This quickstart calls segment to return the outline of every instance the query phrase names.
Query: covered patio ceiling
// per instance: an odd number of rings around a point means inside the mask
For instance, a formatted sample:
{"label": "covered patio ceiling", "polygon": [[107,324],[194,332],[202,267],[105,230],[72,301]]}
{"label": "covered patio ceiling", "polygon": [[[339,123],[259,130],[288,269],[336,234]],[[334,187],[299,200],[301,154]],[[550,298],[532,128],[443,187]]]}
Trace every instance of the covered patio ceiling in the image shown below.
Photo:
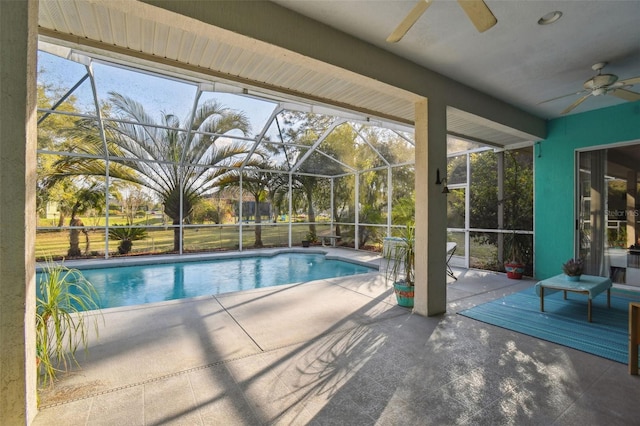
{"label": "covered patio ceiling", "polygon": [[[364,122],[374,122],[386,128],[411,127],[414,122],[415,102],[422,99],[420,95],[295,52],[138,1],[75,0],[69,1],[51,0],[40,3],[39,22],[40,40],[67,48],[67,56],[80,52],[89,56],[150,70],[159,70],[166,74],[208,83],[219,83],[224,91],[231,87],[247,95],[295,103],[299,108],[318,111],[330,106],[332,113],[347,119],[355,119],[354,115]],[[533,143],[541,137],[482,117],[450,105],[447,109],[447,127],[450,134],[465,139],[498,147],[517,147]]]}

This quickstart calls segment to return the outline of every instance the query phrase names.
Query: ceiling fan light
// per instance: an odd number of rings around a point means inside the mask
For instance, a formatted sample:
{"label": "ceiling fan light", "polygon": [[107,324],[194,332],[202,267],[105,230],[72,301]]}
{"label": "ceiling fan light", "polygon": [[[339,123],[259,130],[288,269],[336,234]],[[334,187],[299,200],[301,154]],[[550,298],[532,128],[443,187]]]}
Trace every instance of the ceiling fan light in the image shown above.
{"label": "ceiling fan light", "polygon": [[559,20],[562,16],[562,12],[560,11],[554,11],[548,13],[539,19],[538,22],[539,25],[548,25],[553,23]]}
{"label": "ceiling fan light", "polygon": [[602,88],[608,88],[616,82],[618,78],[617,76],[610,74],[599,74],[586,81],[583,85],[584,88],[588,90],[594,90]]}
{"label": "ceiling fan light", "polygon": [[598,88],[592,91],[592,95],[594,96],[598,96],[602,95],[606,93],[606,88],[602,87],[600,88]]}

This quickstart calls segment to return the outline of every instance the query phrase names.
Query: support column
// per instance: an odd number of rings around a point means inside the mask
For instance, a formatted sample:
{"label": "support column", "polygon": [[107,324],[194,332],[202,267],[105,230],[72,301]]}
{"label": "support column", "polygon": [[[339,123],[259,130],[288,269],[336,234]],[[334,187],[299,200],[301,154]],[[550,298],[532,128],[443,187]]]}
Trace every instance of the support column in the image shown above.
{"label": "support column", "polygon": [[29,424],[37,412],[36,399],[35,312],[35,236],[36,216],[35,207],[37,127],[36,122],[36,77],[38,4],[37,0],[20,1],[0,1],[0,49],[2,56],[0,63],[0,280],[0,413],[0,423],[10,425]]}
{"label": "support column", "polygon": [[436,170],[439,169],[441,178],[446,177],[446,104],[429,99],[416,104],[415,123],[415,172],[416,240],[416,266],[414,306],[414,312],[421,315],[432,316],[446,312],[446,195],[442,193],[443,185],[436,185]]}

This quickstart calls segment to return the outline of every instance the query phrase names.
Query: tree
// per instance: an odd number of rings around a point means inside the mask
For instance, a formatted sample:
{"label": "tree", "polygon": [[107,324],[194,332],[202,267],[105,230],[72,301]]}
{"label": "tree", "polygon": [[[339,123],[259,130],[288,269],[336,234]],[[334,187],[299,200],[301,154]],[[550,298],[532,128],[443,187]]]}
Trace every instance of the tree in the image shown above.
{"label": "tree", "polygon": [[[469,190],[470,202],[470,224],[472,228],[499,229],[502,222],[502,230],[509,230],[509,233],[494,232],[490,233],[480,233],[475,237],[478,242],[496,245],[499,251],[502,246],[505,253],[498,252],[496,262],[517,255],[526,263],[529,273],[533,256],[532,236],[515,231],[528,231],[533,229],[533,162],[531,149],[506,151],[502,154],[489,151],[470,154],[470,186]],[[498,155],[504,155],[503,180],[503,197],[499,200],[498,189]],[[502,221],[500,222],[499,205],[503,207]],[[501,268],[501,262],[497,263],[496,268]],[[449,167],[456,167],[451,161]],[[460,203],[459,208],[463,208]]]}
{"label": "tree", "polygon": [[[75,201],[74,194],[78,191],[78,187],[71,177],[50,180],[50,176],[54,173],[54,164],[62,157],[57,154],[38,154],[37,159],[37,168],[36,205],[37,211],[41,214],[45,213],[50,202],[56,204],[60,215],[57,226],[62,227],[66,218],[70,214]],[[39,150],[58,151],[64,151],[68,149],[67,139],[61,129],[72,128],[77,119],[70,115],[58,114],[51,114],[39,116],[37,137]],[[50,108],[60,98],[64,95],[64,89],[49,85],[37,84],[37,102],[39,108]],[[56,111],[74,113],[79,112],[76,103],[76,96],[69,96],[66,101],[57,107]]]}
{"label": "tree", "polygon": [[530,150],[520,150],[518,151],[507,151],[505,154],[505,171],[504,175],[505,187],[505,228],[516,230],[533,230],[533,161]]}
{"label": "tree", "polygon": [[494,229],[498,228],[498,195],[497,154],[493,151],[486,151],[478,153],[472,153],[470,156],[471,167],[470,172],[470,208],[469,212],[470,224],[471,228]]}
{"label": "tree", "polygon": [[191,219],[192,217],[192,223],[221,223],[221,220],[219,212],[220,206],[220,202],[211,198],[203,198],[193,207],[192,212]]}
{"label": "tree", "polygon": [[89,254],[90,246],[89,234],[84,227],[84,222],[77,216],[92,208],[102,209],[105,204],[105,189],[103,185],[97,183],[93,183],[88,187],[83,188],[76,192],[75,197],[75,202],[71,210],[70,227],[70,246],[68,253],[68,257],[76,257],[82,255],[79,244],[79,236],[81,231],[85,236],[85,254]]}
{"label": "tree", "polygon": [[[359,211],[359,222],[365,224],[380,224],[385,222],[388,203],[387,193],[389,190],[388,185],[388,170],[386,166],[390,163],[395,163],[395,157],[387,142],[382,139],[382,133],[375,129],[362,126],[357,130],[365,142],[356,145],[356,166],[358,170],[364,170],[359,175],[360,180],[359,203],[361,207]],[[359,246],[364,247],[370,241],[379,241],[381,228],[361,225],[358,232],[359,240]]]}
{"label": "tree", "polygon": [[147,210],[149,204],[151,204],[151,197],[140,189],[139,185],[128,185],[128,187],[123,189],[119,198],[121,204],[121,208],[127,222],[127,225],[133,225],[136,214],[141,210]]}
{"label": "tree", "polygon": [[[217,185],[216,178],[241,166],[248,151],[242,143],[219,140],[231,131],[238,131],[246,136],[250,129],[248,118],[244,113],[231,110],[215,101],[204,102],[197,108],[192,119],[186,119],[186,127],[174,114],[162,113],[158,124],[146,113],[143,106],[132,98],[112,92],[109,99],[115,120],[105,119],[106,153],[102,139],[98,137],[95,120],[89,119],[79,121],[73,131],[76,152],[111,156],[119,159],[110,162],[109,174],[112,178],[121,179],[141,185],[156,193],[164,206],[164,213],[172,219],[174,227],[174,251],[179,251],[183,231],[178,225],[189,217],[195,204]],[[58,175],[106,175],[106,165],[102,159],[67,157],[57,163]]]}
{"label": "tree", "polygon": [[255,237],[254,246],[258,248],[263,247],[261,222],[260,203],[265,202],[272,191],[279,181],[274,178],[278,175],[261,169],[267,165],[264,164],[260,165],[256,165],[255,168],[246,168],[241,172],[236,170],[225,174],[219,181],[219,185],[222,190],[231,187],[241,187],[252,195],[255,201],[254,217],[255,221],[254,233]]}
{"label": "tree", "polygon": [[[316,114],[290,113],[285,116],[285,124],[289,126],[284,133],[283,137],[284,141],[293,146],[303,146],[312,147],[320,138],[325,137],[315,151],[309,153],[307,149],[299,149],[287,151],[287,170],[295,169],[292,178],[293,201],[307,210],[307,220],[309,224],[309,233],[313,239],[316,235],[316,207],[320,209],[328,209],[330,202],[330,182],[325,176],[332,176],[345,173],[346,169],[338,160],[354,154],[348,149],[353,143],[355,132],[347,123],[338,126],[325,136],[326,131],[333,123],[334,118]],[[344,162],[353,162],[352,158]]]}

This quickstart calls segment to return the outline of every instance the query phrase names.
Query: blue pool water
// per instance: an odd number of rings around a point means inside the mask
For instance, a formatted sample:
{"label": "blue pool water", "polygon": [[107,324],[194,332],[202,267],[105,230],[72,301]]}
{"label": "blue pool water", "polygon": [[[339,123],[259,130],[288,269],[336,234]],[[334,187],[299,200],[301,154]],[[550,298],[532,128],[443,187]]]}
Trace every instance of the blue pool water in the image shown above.
{"label": "blue pool water", "polygon": [[94,285],[100,296],[100,307],[105,308],[136,305],[207,295],[215,295],[243,290],[267,287],[371,272],[375,269],[343,261],[328,259],[322,254],[285,253],[269,257],[260,256],[160,264],[155,264],[82,270],[83,275]]}

